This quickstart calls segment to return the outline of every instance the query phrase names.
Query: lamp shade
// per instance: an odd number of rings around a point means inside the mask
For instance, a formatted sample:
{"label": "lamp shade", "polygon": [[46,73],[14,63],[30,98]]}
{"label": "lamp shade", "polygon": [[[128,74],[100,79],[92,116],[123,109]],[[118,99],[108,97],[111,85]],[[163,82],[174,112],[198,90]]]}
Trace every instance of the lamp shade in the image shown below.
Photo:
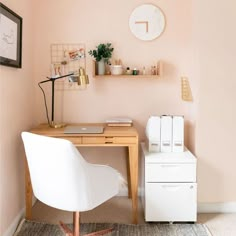
{"label": "lamp shade", "polygon": [[79,73],[78,80],[77,81],[78,85],[85,85],[89,84],[89,80],[88,75],[85,74],[85,70],[82,68],[79,69]]}
{"label": "lamp shade", "polygon": [[76,73],[70,76],[71,77],[71,81],[73,82],[77,82],[78,85],[84,87],[86,87],[87,84],[89,84],[89,80],[88,75],[85,74],[85,72],[84,68],[80,67],[78,73]]}

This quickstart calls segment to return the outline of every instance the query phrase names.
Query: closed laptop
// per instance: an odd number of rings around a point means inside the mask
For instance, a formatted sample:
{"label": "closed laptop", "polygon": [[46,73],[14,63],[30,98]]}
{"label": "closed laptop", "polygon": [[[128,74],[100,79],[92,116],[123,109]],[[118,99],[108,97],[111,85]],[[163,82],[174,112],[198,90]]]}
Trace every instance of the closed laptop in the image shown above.
{"label": "closed laptop", "polygon": [[104,127],[102,126],[66,126],[64,130],[64,133],[67,134],[96,134],[103,133]]}

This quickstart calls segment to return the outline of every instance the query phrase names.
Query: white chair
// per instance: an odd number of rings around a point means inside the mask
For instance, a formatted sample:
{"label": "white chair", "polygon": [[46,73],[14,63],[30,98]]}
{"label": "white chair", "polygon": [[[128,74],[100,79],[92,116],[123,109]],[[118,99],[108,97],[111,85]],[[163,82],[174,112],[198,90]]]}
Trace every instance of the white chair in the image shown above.
{"label": "white chair", "polygon": [[[109,166],[91,164],[85,161],[80,153],[74,145],[70,141],[58,138],[54,138],[30,133],[28,132],[22,132],[22,136],[32,184],[33,192],[37,199],[49,206],[59,209],[73,212],[73,221],[74,227],[73,232],[64,224],[61,221],[60,223],[66,235],[79,236],[79,212],[87,211],[93,209],[114,196],[118,193],[119,183],[118,172]],[[107,229],[88,235],[101,235],[113,230],[111,229]]]}

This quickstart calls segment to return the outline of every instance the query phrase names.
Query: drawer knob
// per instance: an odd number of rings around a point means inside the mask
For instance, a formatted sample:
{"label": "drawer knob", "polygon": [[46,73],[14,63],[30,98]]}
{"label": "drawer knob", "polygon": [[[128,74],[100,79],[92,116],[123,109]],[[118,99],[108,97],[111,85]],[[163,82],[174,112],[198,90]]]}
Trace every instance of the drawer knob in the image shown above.
{"label": "drawer knob", "polygon": [[113,142],[113,137],[105,137],[105,143],[108,144],[112,144]]}

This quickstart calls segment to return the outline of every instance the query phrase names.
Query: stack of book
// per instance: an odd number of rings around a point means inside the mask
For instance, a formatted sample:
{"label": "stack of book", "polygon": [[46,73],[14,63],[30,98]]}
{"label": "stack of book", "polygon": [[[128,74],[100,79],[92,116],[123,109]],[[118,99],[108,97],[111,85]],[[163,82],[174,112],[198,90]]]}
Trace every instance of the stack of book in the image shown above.
{"label": "stack of book", "polygon": [[106,120],[107,127],[108,126],[114,126],[118,127],[127,126],[132,126],[132,119],[128,118],[123,118],[118,117],[114,118],[111,118]]}

